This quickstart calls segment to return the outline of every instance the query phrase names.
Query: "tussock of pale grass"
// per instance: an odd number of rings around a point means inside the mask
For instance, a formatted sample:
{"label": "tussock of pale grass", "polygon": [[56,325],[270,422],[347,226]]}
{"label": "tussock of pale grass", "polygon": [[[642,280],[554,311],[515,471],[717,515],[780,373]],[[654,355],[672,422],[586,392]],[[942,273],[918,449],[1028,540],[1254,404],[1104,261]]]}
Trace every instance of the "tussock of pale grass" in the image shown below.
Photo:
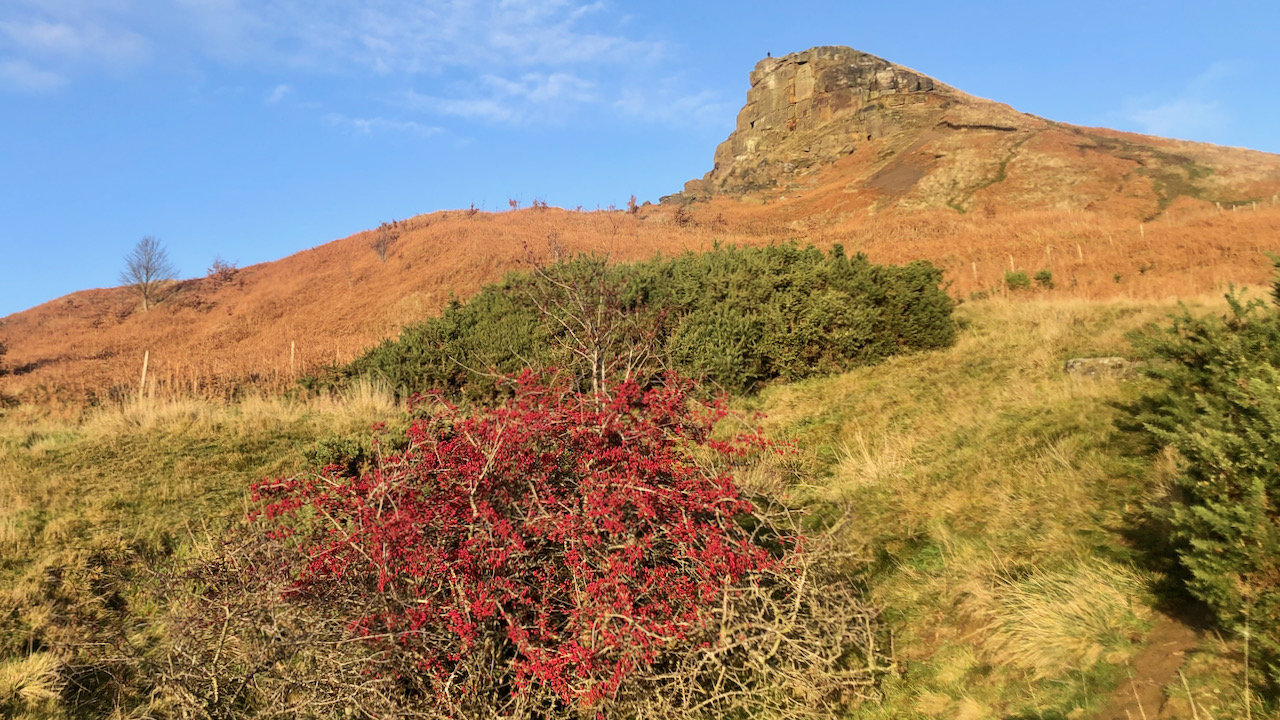
{"label": "tussock of pale grass", "polygon": [[1143,602],[1143,580],[1133,571],[1119,566],[1094,561],[1051,572],[1034,571],[1020,578],[1003,572],[984,582],[971,583],[964,594],[960,604],[967,617],[981,625],[981,644],[992,662],[1020,667],[1033,671],[1037,679],[1090,669],[1101,661],[1117,664],[1126,660],[1145,627],[1151,612]]}
{"label": "tussock of pale grass", "polygon": [[336,396],[326,396],[321,402],[327,401],[329,406],[340,407],[348,413],[357,416],[380,417],[396,411],[399,407],[394,394],[388,383],[381,379],[364,377],[340,391]]}
{"label": "tussock of pale grass", "polygon": [[133,399],[121,406],[104,408],[91,415],[84,425],[86,431],[95,435],[104,436],[153,431],[162,427],[168,429],[187,427],[207,420],[214,406],[209,402],[187,398],[157,399],[143,397]]}
{"label": "tussock of pale grass", "polygon": [[802,454],[784,451],[764,454],[751,463],[734,471],[734,480],[738,487],[748,494],[780,499],[796,500],[798,496],[806,496],[819,489],[811,483],[814,470],[812,459]]}
{"label": "tussock of pale grass", "polygon": [[340,391],[302,399],[253,393],[234,403],[180,397],[170,398],[135,398],[122,405],[101,408],[89,414],[80,427],[87,435],[105,437],[162,432],[178,433],[196,429],[225,427],[241,434],[274,430],[283,424],[297,423],[312,415],[341,423],[349,422],[366,425],[387,419],[401,412],[401,406],[384,381],[363,379]]}
{"label": "tussock of pale grass", "polygon": [[838,444],[838,462],[835,472],[835,482],[856,487],[870,486],[897,479],[908,471],[913,462],[912,456],[916,440],[911,435],[887,432],[877,437],[866,431],[856,421],[853,427]]}
{"label": "tussock of pale grass", "polygon": [[23,706],[36,706],[58,698],[63,681],[60,675],[61,662],[50,653],[36,653],[23,658],[0,663],[0,710],[7,706],[19,708]]}

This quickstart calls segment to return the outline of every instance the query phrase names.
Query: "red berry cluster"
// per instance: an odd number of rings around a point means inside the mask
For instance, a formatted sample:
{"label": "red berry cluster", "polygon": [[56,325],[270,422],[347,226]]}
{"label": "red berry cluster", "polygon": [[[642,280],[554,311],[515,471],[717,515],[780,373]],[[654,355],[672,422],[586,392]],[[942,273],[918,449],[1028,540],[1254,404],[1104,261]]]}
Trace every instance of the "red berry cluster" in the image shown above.
{"label": "red berry cluster", "polygon": [[[328,598],[367,598],[348,619],[352,632],[407,656],[439,697],[479,697],[500,686],[510,698],[536,692],[562,703],[591,707],[613,696],[628,678],[651,670],[668,649],[706,640],[708,618],[747,577],[777,566],[772,556],[752,540],[741,521],[753,512],[719,462],[765,443],[755,434],[717,441],[711,429],[727,413],[721,404],[694,402],[690,383],[673,378],[649,390],[629,381],[590,395],[526,372],[516,383],[514,397],[500,407],[467,412],[434,397],[432,412],[409,428],[407,450],[384,458],[372,471],[354,478],[335,466],[315,475],[256,484],[257,520],[274,539],[286,538],[302,552],[292,596],[301,602],[323,603]],[[487,653],[486,673],[462,671],[476,653]]]}

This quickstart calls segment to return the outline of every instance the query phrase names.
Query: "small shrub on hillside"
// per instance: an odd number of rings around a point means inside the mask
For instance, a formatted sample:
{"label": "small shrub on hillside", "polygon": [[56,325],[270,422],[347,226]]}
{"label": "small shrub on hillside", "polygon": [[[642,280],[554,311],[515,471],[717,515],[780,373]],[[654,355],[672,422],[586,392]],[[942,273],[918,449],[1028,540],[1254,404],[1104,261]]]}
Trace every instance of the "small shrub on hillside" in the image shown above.
{"label": "small shrub on hillside", "polygon": [[1197,318],[1185,312],[1174,318],[1171,327],[1135,338],[1140,348],[1156,361],[1148,372],[1160,382],[1159,390],[1145,397],[1140,418],[1155,437],[1178,451],[1183,464],[1164,506],[1155,509],[1167,527],[1189,591],[1211,608],[1224,628],[1250,633],[1253,661],[1264,669],[1274,699],[1280,688],[1280,532],[1280,354],[1280,311],[1259,301],[1245,302],[1231,294],[1226,318]]}
{"label": "small shrub on hillside", "polygon": [[872,265],[863,255],[847,257],[839,245],[828,254],[791,244],[759,249],[728,248],[700,255],[687,254],[667,263],[647,263],[636,268],[638,292],[651,304],[671,308],[675,321],[668,323],[666,346],[672,366],[681,373],[712,381],[733,392],[751,391],[775,379],[792,381],[871,363],[901,352],[947,346],[954,339],[953,302],[940,288],[941,272],[924,262],[897,267]]}
{"label": "small shrub on hillside", "polygon": [[1016,271],[1009,271],[1004,274],[1004,283],[1007,288],[1012,291],[1025,290],[1030,288],[1031,280],[1026,272],[1020,270]]}
{"label": "small shrub on hillside", "polygon": [[1034,279],[1035,282],[1038,287],[1045,290],[1050,290],[1055,289],[1052,272],[1047,269],[1041,269],[1035,274]]}
{"label": "small shrub on hillside", "polygon": [[[436,397],[409,431],[409,446],[360,476],[332,466],[320,474],[267,481],[256,485],[258,550],[235,561],[236,575],[226,576],[214,564],[205,580],[216,623],[193,626],[174,675],[186,690],[173,696],[182,703],[240,703],[242,715],[267,706],[268,698],[313,698],[308,707],[342,709],[359,697],[380,707],[377,716],[479,717],[540,718],[590,713],[632,718],[725,717],[754,711],[781,718],[826,714],[855,698],[868,696],[886,666],[876,652],[874,613],[790,527],[743,497],[724,467],[765,446],[756,433],[722,440],[711,434],[724,409],[692,402],[691,384],[673,379],[650,390],[630,381],[593,395],[525,374],[504,406],[468,414]],[[277,574],[282,561],[290,573],[284,596],[267,611],[248,609],[234,584],[259,588],[259,579]],[[238,699],[218,700],[218,672],[237,678]],[[273,643],[293,647],[291,660],[270,654]],[[310,644],[293,633],[304,624],[316,629]]]}
{"label": "small shrub on hillside", "polygon": [[303,455],[307,462],[318,468],[338,468],[349,473],[357,473],[370,462],[369,448],[355,439],[338,436],[330,436],[322,438],[303,450]]}
{"label": "small shrub on hillside", "polygon": [[235,263],[229,263],[220,256],[216,256],[211,265],[207,271],[207,277],[218,284],[224,284],[229,283],[236,279],[239,269]]}

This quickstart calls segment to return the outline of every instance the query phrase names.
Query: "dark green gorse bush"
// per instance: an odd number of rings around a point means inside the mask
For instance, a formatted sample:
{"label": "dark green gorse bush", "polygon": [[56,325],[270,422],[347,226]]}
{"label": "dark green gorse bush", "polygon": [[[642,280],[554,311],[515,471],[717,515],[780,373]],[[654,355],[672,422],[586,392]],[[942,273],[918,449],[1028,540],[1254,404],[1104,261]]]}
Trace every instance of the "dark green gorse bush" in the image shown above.
{"label": "dark green gorse bush", "polygon": [[585,387],[629,379],[645,380],[671,370],[732,392],[750,392],[773,380],[795,380],[876,362],[897,353],[948,346],[954,339],[953,302],[940,286],[942,272],[928,263],[914,262],[901,267],[872,265],[863,255],[847,256],[838,245],[829,253],[792,243],[762,248],[718,248],[709,252],[610,267],[602,258],[586,256],[510,276],[466,302],[453,301],[439,317],[411,327],[347,365],[310,381],[322,385],[368,375],[384,378],[403,395],[432,388],[485,400],[496,394],[501,378],[529,368],[555,367],[573,373]]}
{"label": "dark green gorse bush", "polygon": [[[1261,669],[1273,701],[1280,686],[1280,310],[1259,300],[1245,301],[1234,293],[1228,296],[1229,311],[1224,318],[1199,318],[1185,311],[1173,318],[1172,325],[1134,338],[1140,349],[1155,361],[1147,372],[1159,381],[1158,389],[1144,397],[1139,418],[1156,439],[1178,451],[1183,463],[1165,502],[1155,509],[1158,517],[1165,523],[1189,592],[1209,606],[1222,626],[1249,635],[1251,662]],[[1275,288],[1280,302],[1280,281]]]}
{"label": "dark green gorse bush", "polygon": [[1027,273],[1021,270],[1015,271],[1010,270],[1004,274],[1004,281],[1007,288],[1012,291],[1023,290],[1029,289],[1031,284],[1031,280]]}

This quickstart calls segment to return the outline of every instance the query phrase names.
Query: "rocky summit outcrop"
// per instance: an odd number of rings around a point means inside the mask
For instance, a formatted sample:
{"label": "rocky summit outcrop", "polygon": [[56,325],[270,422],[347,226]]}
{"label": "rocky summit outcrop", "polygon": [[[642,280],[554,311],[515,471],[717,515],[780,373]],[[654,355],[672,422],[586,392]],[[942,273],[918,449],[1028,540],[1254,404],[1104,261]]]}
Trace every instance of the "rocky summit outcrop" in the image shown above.
{"label": "rocky summit outcrop", "polygon": [[933,79],[872,55],[844,47],[827,46],[760,61],[751,73],[746,105],[738,115],[736,130],[715,150],[715,168],[700,181],[693,181],[685,188],[690,194],[715,193],[739,194],[776,186],[791,177],[854,152],[862,142],[932,126],[949,105],[963,94]]}
{"label": "rocky summit outcrop", "polygon": [[821,181],[843,193],[842,212],[913,211],[948,208],[963,213],[978,207],[986,212],[1032,208],[1110,212],[1140,219],[1154,219],[1180,199],[1234,206],[1269,199],[1280,181],[1280,165],[1274,155],[1058,123],[1017,111],[1007,105],[969,95],[924,74],[848,47],[825,46],[760,61],[750,73],[750,87],[734,131],[716,150],[712,170],[663,201],[684,203],[720,196],[749,198],[762,202],[801,196],[812,198],[822,170],[836,164],[843,169]]}

